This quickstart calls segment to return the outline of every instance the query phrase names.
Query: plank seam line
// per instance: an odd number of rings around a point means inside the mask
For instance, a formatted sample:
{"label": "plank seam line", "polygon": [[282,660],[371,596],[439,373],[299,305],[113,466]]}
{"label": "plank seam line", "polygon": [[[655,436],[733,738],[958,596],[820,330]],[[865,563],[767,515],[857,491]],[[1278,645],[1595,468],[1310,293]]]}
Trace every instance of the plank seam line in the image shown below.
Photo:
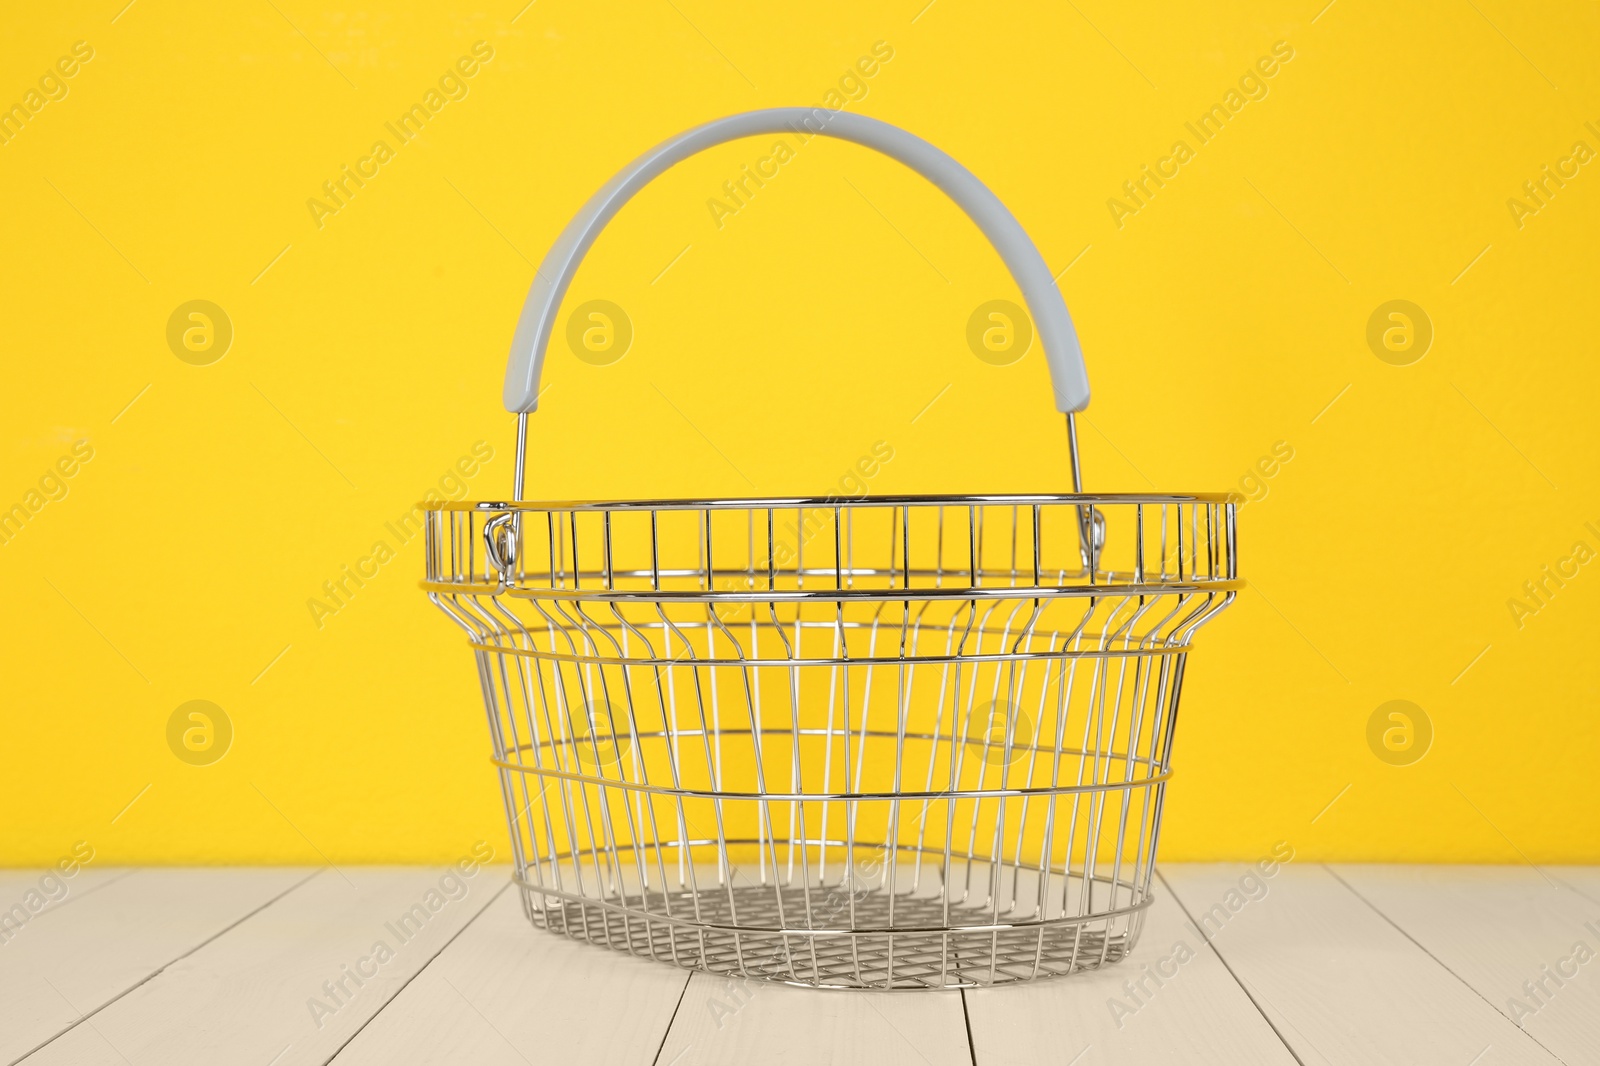
{"label": "plank seam line", "polygon": [[343,1051],[352,1042],[404,992],[407,987],[427,970],[439,956],[480,917],[513,883],[508,880],[453,934],[404,982],[396,989],[393,995],[383,1001],[361,1025],[322,1062],[322,1066],[326,1066],[339,1056]]}
{"label": "plank seam line", "polygon": [[[41,909],[31,921],[37,921],[49,914],[58,912],[78,900],[93,894],[118,882],[133,874],[140,872],[145,867],[131,867],[124,870],[115,876],[109,877],[94,886],[74,894],[70,894],[58,903]],[[49,874],[47,869],[41,873]],[[30,875],[36,871],[28,871]]]}
{"label": "plank seam line", "polygon": [[[1267,1014],[1254,995],[1221,953],[1212,938],[1207,938],[1202,935],[1202,939],[1261,1016],[1285,1049],[1299,1066],[1305,1066],[1304,1061]],[[1189,921],[1192,928],[1200,929],[1188,908],[1159,867],[1155,870],[1157,876]]]}
{"label": "plank seam line", "polygon": [[173,965],[192,955],[284,897],[321,873],[322,869],[317,869],[252,910],[187,950],[164,963],[147,975],[94,1009],[83,1014],[69,1025],[12,1062],[9,1066],[15,1066],[65,1035],[145,984],[153,980]]}
{"label": "plank seam line", "polygon": [[961,999],[963,1018],[969,1051],[969,1057],[973,1066],[977,1066],[977,1059],[965,988],[959,989]]}
{"label": "plank seam line", "polygon": [[1590,895],[1581,888],[1562,877],[1555,878],[1561,885],[1561,886],[1594,904],[1600,905],[1600,900]]}
{"label": "plank seam line", "polygon": [[[918,1046],[896,1025],[870,997],[862,1000],[883,1020],[885,1024],[899,1036],[904,1043],[925,1062],[931,1066],[931,1062]],[[965,998],[963,994],[962,1000],[964,1012],[965,1006]]]}
{"label": "plank seam line", "polygon": [[1509,1017],[1480,991],[1454,970],[1345,879],[1328,864],[1321,864],[1323,869],[1392,927],[1487,1005],[1498,1015],[1509,1021],[1521,1032],[1563,1066],[1568,1066],[1563,1058],[1542,1043],[1528,1030]]}
{"label": "plank seam line", "polygon": [[651,1066],[656,1066],[660,1059],[678,1013],[680,1009],[690,983],[696,974],[692,972],[685,975],[684,984],[677,1002],[666,1026],[656,1052],[651,1061]]}

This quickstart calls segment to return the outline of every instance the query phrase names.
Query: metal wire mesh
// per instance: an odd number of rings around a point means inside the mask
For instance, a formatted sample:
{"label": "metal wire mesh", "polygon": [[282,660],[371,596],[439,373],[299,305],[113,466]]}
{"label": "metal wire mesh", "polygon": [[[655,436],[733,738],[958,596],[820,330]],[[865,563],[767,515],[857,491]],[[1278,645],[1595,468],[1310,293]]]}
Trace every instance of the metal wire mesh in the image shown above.
{"label": "metal wire mesh", "polygon": [[427,514],[427,591],[471,635],[526,909],[534,924],[579,939],[709,972],[832,987],[899,989],[986,985],[1070,973],[1120,959],[1134,944],[1148,903],[1179,695],[1192,634],[1234,598],[1236,579],[1233,507],[1221,497],[1078,495],[704,501],[597,504],[441,504]]}

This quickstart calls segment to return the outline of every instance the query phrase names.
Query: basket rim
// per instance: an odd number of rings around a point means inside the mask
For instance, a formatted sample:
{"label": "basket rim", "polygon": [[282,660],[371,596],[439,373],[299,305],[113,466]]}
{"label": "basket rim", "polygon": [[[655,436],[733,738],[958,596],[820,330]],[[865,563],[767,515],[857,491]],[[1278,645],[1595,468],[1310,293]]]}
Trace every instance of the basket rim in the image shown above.
{"label": "basket rim", "polygon": [[600,603],[716,603],[736,605],[824,602],[833,603],[930,601],[1047,600],[1102,597],[1115,598],[1173,595],[1203,595],[1243,591],[1248,582],[1235,576],[1171,581],[1060,585],[783,589],[689,590],[582,588],[485,581],[450,582],[421,580],[418,587],[431,594],[510,595],[531,599]]}
{"label": "basket rim", "polygon": [[417,506],[424,511],[521,511],[528,512],[583,511],[736,510],[774,510],[798,508],[834,508],[924,506],[970,506],[1068,504],[1114,505],[1212,503],[1236,510],[1234,493],[1034,493],[1030,494],[923,494],[844,496],[769,496],[641,499],[634,500],[483,501],[422,500]]}

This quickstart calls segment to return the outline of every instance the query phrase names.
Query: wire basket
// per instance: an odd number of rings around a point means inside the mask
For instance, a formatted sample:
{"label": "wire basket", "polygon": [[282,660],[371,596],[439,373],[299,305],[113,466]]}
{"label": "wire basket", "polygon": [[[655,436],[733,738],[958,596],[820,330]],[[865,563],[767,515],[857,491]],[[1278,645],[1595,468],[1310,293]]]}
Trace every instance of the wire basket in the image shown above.
{"label": "wire basket", "polygon": [[1022,244],[961,177],[982,183],[924,142],[874,120],[839,114],[822,130],[902,158],[953,195],[993,240],[1029,301],[1068,423],[1073,494],[690,500],[595,503],[521,503],[528,417],[555,309],[592,236],[644,180],[706,144],[782,127],[815,113],[784,109],[726,118],[667,142],[623,172],[581,212],[546,259],[520,322],[506,392],[518,419],[517,503],[435,503],[427,514],[427,592],[471,636],[526,915],[547,930],[691,969],[822,987],[896,989],[967,987],[1062,975],[1120,960],[1135,944],[1148,905],[1178,704],[1192,635],[1237,592],[1234,508],[1223,496],[1082,494],[1072,413],[1088,402],[1080,354],[1058,292],[1043,288]]}

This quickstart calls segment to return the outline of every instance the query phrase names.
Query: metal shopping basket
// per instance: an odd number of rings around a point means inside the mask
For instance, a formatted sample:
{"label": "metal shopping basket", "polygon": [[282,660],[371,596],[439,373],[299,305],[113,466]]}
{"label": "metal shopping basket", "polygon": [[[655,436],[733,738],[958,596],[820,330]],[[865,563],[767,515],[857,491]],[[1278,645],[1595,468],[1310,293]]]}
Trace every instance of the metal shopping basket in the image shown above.
{"label": "metal shopping basket", "polygon": [[[525,912],[536,927],[695,970],[823,987],[897,989],[988,985],[1070,973],[1122,959],[1135,943],[1148,905],[1178,704],[1193,634],[1237,594],[1234,507],[1221,495],[1083,494],[1073,416],[1088,403],[1088,384],[1073,325],[1042,258],[1014,218],[975,176],[929,143],[883,122],[844,113],[779,108],[720,119],[663,143],[622,171],[580,211],[543,262],[521,314],[507,375],[505,403],[518,416],[514,502],[437,502],[427,512],[426,592],[468,634],[477,661]],[[559,503],[523,501],[527,425],[555,315],[576,268],[603,225],[648,180],[702,148],[751,134],[811,132],[866,145],[910,165],[950,195],[991,239],[1022,290],[1051,369],[1057,407],[1067,415],[1072,494],[713,499]]]}

